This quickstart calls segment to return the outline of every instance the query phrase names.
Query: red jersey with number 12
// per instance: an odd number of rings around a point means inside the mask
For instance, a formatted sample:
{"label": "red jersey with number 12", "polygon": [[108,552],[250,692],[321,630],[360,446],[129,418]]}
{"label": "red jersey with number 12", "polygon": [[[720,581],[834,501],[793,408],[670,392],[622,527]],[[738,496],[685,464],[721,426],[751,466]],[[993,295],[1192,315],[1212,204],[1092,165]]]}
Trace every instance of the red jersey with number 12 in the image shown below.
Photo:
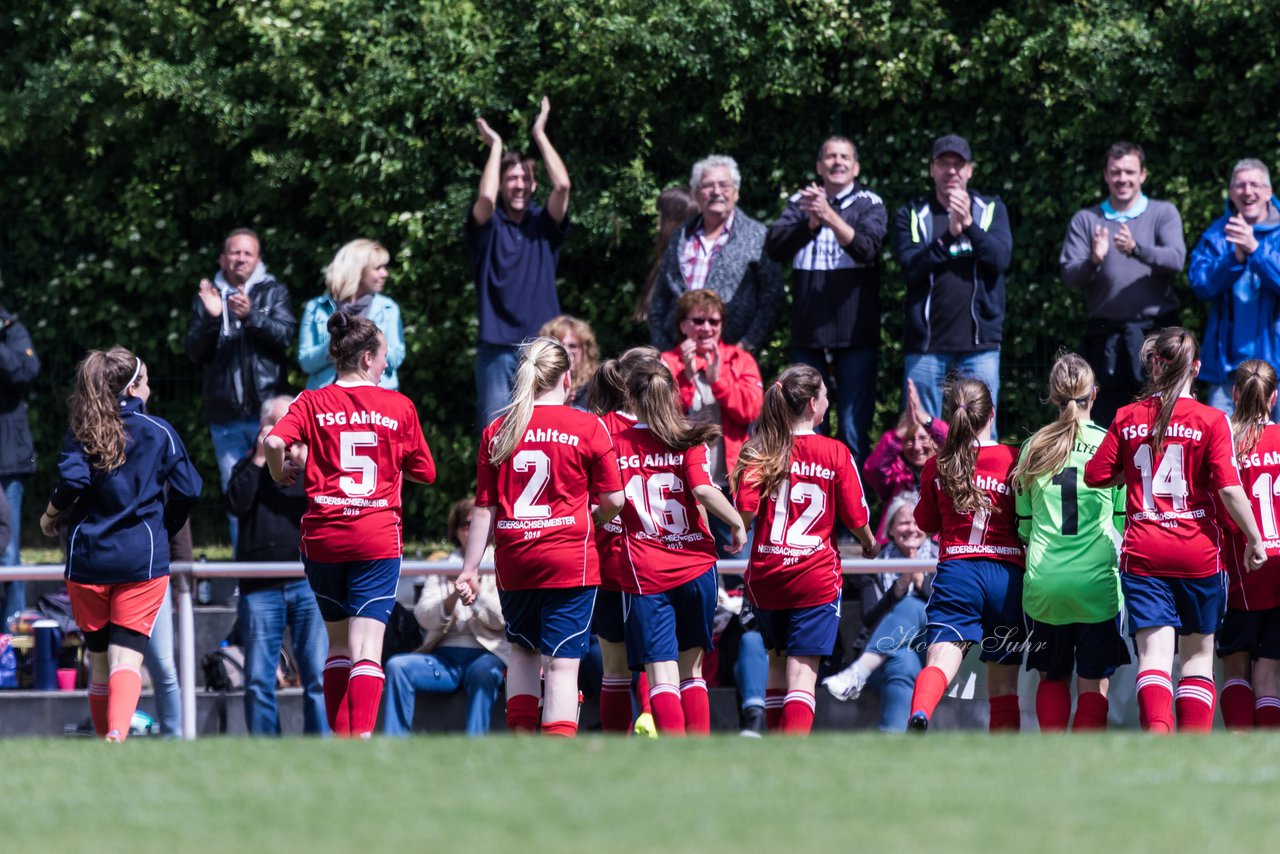
{"label": "red jersey with number 12", "polygon": [[834,439],[812,434],[793,436],[789,475],[773,495],[762,496],[757,486],[749,482],[750,471],[744,473],[737,492],[736,505],[741,512],[756,514],[752,550],[745,579],[749,602],[768,610],[803,608],[831,603],[844,585],[840,556],[835,540],[836,518],[852,530],[868,525],[869,513],[857,468],[847,447]]}
{"label": "red jersey with number 12", "polygon": [[598,417],[563,405],[535,405],[529,422],[511,456],[496,466],[490,459],[490,444],[506,417],[497,418],[483,432],[478,455],[476,506],[496,507],[495,566],[499,589],[510,590],[596,586],[600,583],[599,559],[594,542],[594,525],[590,515],[591,495],[621,490],[615,453],[608,433]]}
{"label": "red jersey with number 12", "polygon": [[1150,439],[1159,413],[1160,397],[1151,397],[1121,408],[1084,473],[1086,485],[1095,488],[1110,484],[1121,474],[1127,490],[1126,505],[1127,522],[1121,548],[1120,570],[1138,575],[1183,578],[1211,577],[1222,569],[1221,551],[1225,534],[1219,522],[1218,489],[1241,485],[1227,415],[1187,397],[1178,398],[1165,435],[1163,453],[1156,455]]}
{"label": "red jersey with number 12", "polygon": [[405,473],[422,482],[434,482],[436,470],[413,403],[404,395],[368,384],[348,385],[335,383],[318,390],[302,391],[270,433],[288,444],[303,442],[309,447],[303,478],[309,506],[301,522],[301,552],[308,558],[322,563],[401,557],[401,488]]}
{"label": "red jersey with number 12", "polygon": [[1262,535],[1268,559],[1259,570],[1248,572],[1244,565],[1247,538],[1229,518],[1224,520],[1231,533],[1227,541],[1229,547],[1224,554],[1224,563],[1229,577],[1228,606],[1238,610],[1256,611],[1280,607],[1280,522],[1277,511],[1277,499],[1280,494],[1280,425],[1268,424],[1263,430],[1255,447],[1247,454],[1238,458],[1242,483],[1251,503],[1255,520]]}
{"label": "red jersey with number 12", "polygon": [[1025,566],[1024,548],[1016,532],[1016,503],[1012,481],[1012,472],[1016,464],[1018,450],[1010,446],[992,444],[978,446],[973,481],[989,498],[992,509],[971,513],[958,512],[949,493],[943,488],[938,476],[936,456],[927,461],[921,475],[920,500],[915,510],[916,523],[926,533],[939,533],[939,563],[962,559],[998,560],[1021,567]]}

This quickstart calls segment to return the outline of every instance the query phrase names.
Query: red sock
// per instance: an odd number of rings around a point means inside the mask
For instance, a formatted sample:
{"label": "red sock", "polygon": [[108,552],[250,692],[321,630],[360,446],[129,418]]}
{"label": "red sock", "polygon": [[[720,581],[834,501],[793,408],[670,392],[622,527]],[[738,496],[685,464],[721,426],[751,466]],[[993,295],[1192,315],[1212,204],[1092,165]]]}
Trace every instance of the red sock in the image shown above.
{"label": "red sock", "polygon": [[109,678],[107,704],[107,733],[115,731],[122,742],[128,737],[134,713],[136,711],[141,690],[141,676],[138,670],[121,666],[111,671]]}
{"label": "red sock", "polygon": [[336,736],[345,737],[350,735],[350,720],[347,699],[348,686],[351,667],[350,659],[344,656],[331,656],[326,661],[323,672],[323,690],[329,727]]}
{"label": "red sock", "polygon": [[[1255,708],[1254,721],[1254,726],[1259,729],[1280,728],[1280,699],[1265,696],[1257,699]],[[1225,690],[1224,692],[1224,710],[1225,708]]]}
{"label": "red sock", "polygon": [[88,689],[88,697],[92,721],[95,733],[100,738],[104,738],[109,729],[108,724],[108,701],[109,691],[107,683],[91,683]]}
{"label": "red sock", "polygon": [[1180,678],[1175,695],[1175,705],[1177,717],[1177,729],[1182,732],[1207,733],[1212,730],[1216,701],[1215,682],[1210,678],[1190,676]]}
{"label": "red sock", "polygon": [[1255,722],[1255,695],[1248,680],[1236,678],[1226,681],[1222,690],[1220,702],[1223,721],[1228,730],[1247,730],[1253,727]]}
{"label": "red sock", "polygon": [[691,735],[710,735],[710,719],[709,696],[705,680],[698,678],[691,678],[682,682],[680,686],[680,693],[683,710],[686,732]]}
{"label": "red sock", "polygon": [[630,730],[632,718],[631,713],[631,679],[627,677],[603,677],[599,701],[601,728],[604,733],[625,734]]}
{"label": "red sock", "polygon": [[1072,727],[1074,731],[1106,730],[1109,705],[1107,698],[1101,692],[1083,692],[1078,695],[1077,700],[1075,718]]}
{"label": "red sock", "polygon": [[537,732],[539,721],[539,699],[536,695],[522,694],[508,697],[506,705],[507,724],[510,732],[520,734],[531,734]]}
{"label": "red sock", "polygon": [[[1020,732],[1020,718],[1019,697],[1015,694],[989,697],[990,716],[989,721],[989,732]],[[1069,699],[1068,701],[1068,715],[1069,713]]]}
{"label": "red sock", "polygon": [[556,721],[542,724],[542,735],[547,736],[570,738],[575,738],[579,727],[575,721]]}
{"label": "red sock", "polygon": [[922,711],[931,719],[938,704],[945,693],[950,680],[946,676],[940,668],[929,666],[920,671],[916,679],[911,704],[911,714]]}
{"label": "red sock", "polygon": [[766,689],[765,702],[765,713],[767,729],[771,732],[778,730],[781,724],[785,694],[785,689]]}
{"label": "red sock", "polygon": [[657,730],[661,735],[680,736],[686,733],[685,718],[679,690],[674,684],[659,683],[650,689],[650,699]]}
{"label": "red sock", "polygon": [[1069,722],[1071,711],[1070,687],[1067,681],[1042,678],[1037,689],[1035,705],[1039,727],[1042,732],[1057,732],[1066,730]]}
{"label": "red sock", "polygon": [[636,692],[641,714],[647,713],[652,714],[650,695],[650,685],[646,672],[641,672],[638,676],[636,684]]}
{"label": "red sock", "polygon": [[370,737],[375,727],[385,680],[382,668],[376,661],[365,659],[356,662],[351,669],[347,694],[347,703],[349,711],[351,736],[365,738]]}
{"label": "red sock", "polygon": [[796,690],[786,693],[781,715],[780,730],[784,735],[795,736],[807,735],[811,732],[814,718],[815,706],[815,699],[812,693],[800,690]]}
{"label": "red sock", "polygon": [[1160,734],[1173,733],[1173,693],[1171,676],[1163,671],[1147,670],[1138,674],[1137,682],[1140,725],[1144,731]]}

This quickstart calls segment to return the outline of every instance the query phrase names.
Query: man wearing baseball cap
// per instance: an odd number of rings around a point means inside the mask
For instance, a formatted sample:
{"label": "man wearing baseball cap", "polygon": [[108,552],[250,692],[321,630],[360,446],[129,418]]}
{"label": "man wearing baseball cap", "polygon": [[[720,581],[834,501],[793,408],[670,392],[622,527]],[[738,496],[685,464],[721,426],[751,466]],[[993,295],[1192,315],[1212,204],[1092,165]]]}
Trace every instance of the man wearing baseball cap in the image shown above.
{"label": "man wearing baseball cap", "polygon": [[978,194],[967,187],[973,172],[972,153],[967,140],[951,133],[934,141],[930,165],[934,193],[914,200],[897,212],[893,229],[893,246],[903,271],[907,291],[904,322],[905,380],[913,381],[928,416],[941,417],[943,383],[952,372],[983,379],[997,402],[999,387],[999,357],[1005,308],[1004,273],[1011,261],[1012,241],[1007,210],[998,197]]}

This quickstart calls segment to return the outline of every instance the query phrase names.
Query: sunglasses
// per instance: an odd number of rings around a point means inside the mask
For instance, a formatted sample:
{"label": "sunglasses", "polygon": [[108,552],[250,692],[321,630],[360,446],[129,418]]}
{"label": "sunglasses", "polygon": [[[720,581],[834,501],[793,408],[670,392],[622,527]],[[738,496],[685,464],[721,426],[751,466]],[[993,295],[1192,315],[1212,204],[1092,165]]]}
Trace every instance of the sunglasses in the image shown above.
{"label": "sunglasses", "polygon": [[702,317],[687,317],[687,321],[696,326],[707,325],[713,327],[717,327],[721,325],[722,321],[720,318]]}

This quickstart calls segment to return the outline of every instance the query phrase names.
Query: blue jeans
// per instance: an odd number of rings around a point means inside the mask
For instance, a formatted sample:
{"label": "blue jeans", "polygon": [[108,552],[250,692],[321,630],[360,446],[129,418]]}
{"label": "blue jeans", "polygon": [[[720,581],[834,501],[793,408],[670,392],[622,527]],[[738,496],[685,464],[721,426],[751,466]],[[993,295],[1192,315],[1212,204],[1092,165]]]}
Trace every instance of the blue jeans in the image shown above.
{"label": "blue jeans", "polygon": [[519,363],[519,347],[512,345],[498,345],[479,343],[477,347],[475,378],[478,429],[482,431],[510,401],[512,383]]}
{"label": "blue jeans", "polygon": [[[1234,414],[1234,403],[1232,397],[1233,382],[1208,385],[1207,401],[1208,405],[1225,413],[1230,417]],[[1272,409],[1271,420],[1280,423],[1280,399],[1278,399],[1276,407]]]}
{"label": "blue jeans", "polygon": [[428,654],[410,653],[393,656],[385,666],[385,693],[386,705],[384,733],[389,736],[407,736],[411,733],[415,707],[416,692],[451,693],[461,688],[467,695],[466,735],[471,736],[485,736],[490,730],[491,711],[504,680],[505,666],[499,657],[483,649],[440,646]]}
{"label": "blue jeans", "polygon": [[[923,407],[928,414],[936,418],[942,418],[944,382],[952,372],[979,379],[986,383],[991,393],[993,405],[998,407],[999,387],[1000,350],[993,350],[964,353],[908,353],[905,358],[904,402],[906,379],[912,380],[916,387]],[[999,435],[993,422],[992,439]]]}
{"label": "blue jeans", "polygon": [[[0,566],[17,566],[21,564],[20,551],[20,532],[21,510],[25,479],[23,476],[0,477],[0,484],[11,507],[11,539],[0,556]],[[0,615],[0,631],[4,631],[4,620],[15,613],[25,609],[25,582],[16,581],[0,584],[0,606],[4,607]]]}
{"label": "blue jeans", "polygon": [[166,737],[175,738],[181,735],[181,710],[179,684],[174,652],[174,623],[172,599],[172,584],[170,584],[156,618],[149,641],[144,651],[144,662],[152,681],[156,711],[162,734]]}
{"label": "blue jeans", "polygon": [[900,732],[904,730],[910,713],[910,704],[916,678],[923,667],[924,648],[922,643],[926,624],[925,602],[913,595],[898,602],[880,621],[867,644],[866,651],[885,656],[885,662],[868,678],[867,685],[880,694],[881,704],[880,729],[885,732]]}
{"label": "blue jeans", "polygon": [[239,596],[238,616],[245,657],[245,685],[244,708],[246,727],[251,735],[277,735],[281,732],[276,695],[277,666],[287,624],[304,694],[304,733],[323,736],[329,732],[325,711],[322,678],[328,647],[327,637],[318,606],[307,580],[293,580],[282,587],[260,590]]}
{"label": "blue jeans", "polygon": [[745,709],[754,706],[763,708],[765,704],[765,694],[768,670],[768,657],[762,636],[758,630],[742,632],[739,648],[739,654],[734,669],[734,674],[741,697],[741,708]]}
{"label": "blue jeans", "polygon": [[[209,424],[222,491],[225,496],[230,475],[235,463],[245,456],[255,447],[260,427],[258,419],[242,419],[235,421]],[[236,544],[238,527],[235,517],[229,514],[228,518],[229,522],[230,540],[233,552]]]}
{"label": "blue jeans", "polygon": [[[820,349],[792,347],[792,361],[812,366],[822,374],[829,387],[833,388],[838,437],[853,453],[860,464],[869,455],[871,447],[870,432],[874,414],[876,391],[874,379],[877,371],[878,349],[874,347]],[[825,421],[820,432],[830,434]],[[828,354],[832,360],[829,366],[827,360]]]}

